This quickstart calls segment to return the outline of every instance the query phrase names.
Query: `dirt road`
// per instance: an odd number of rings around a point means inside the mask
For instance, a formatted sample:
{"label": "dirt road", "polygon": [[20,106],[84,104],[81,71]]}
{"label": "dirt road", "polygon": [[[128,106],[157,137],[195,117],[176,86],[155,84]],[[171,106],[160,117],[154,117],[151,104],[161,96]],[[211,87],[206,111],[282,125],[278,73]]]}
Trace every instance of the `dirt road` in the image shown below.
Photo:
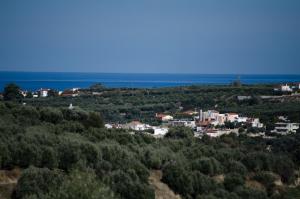
{"label": "dirt road", "polygon": [[159,170],[152,170],[150,173],[149,182],[153,187],[155,190],[155,198],[158,199],[181,199],[181,197],[173,192],[166,184],[161,181],[162,176],[162,172]]}

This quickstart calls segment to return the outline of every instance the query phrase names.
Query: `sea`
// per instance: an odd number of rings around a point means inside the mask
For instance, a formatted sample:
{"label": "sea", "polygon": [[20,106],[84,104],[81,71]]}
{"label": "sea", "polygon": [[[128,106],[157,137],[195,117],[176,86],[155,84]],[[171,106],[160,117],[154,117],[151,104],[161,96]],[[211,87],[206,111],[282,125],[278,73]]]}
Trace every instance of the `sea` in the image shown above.
{"label": "sea", "polygon": [[70,88],[87,88],[93,84],[100,83],[109,88],[153,88],[170,87],[192,85],[227,85],[238,79],[244,84],[262,84],[277,83],[300,82],[300,75],[271,75],[241,74],[243,75],[235,74],[149,74],[141,73],[143,74],[133,73],[86,73],[64,72],[9,72],[0,72],[0,90],[3,91],[3,88],[9,83],[14,83],[20,86],[24,90],[34,91],[43,88],[49,88],[59,90],[64,90]]}

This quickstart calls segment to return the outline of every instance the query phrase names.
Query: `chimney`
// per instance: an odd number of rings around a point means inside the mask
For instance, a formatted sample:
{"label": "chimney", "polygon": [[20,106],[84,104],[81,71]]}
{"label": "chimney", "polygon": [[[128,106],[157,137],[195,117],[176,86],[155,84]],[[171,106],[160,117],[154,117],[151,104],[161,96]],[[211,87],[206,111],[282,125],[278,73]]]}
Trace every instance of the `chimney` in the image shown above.
{"label": "chimney", "polygon": [[199,114],[199,121],[202,122],[203,120],[203,114],[202,109],[200,109]]}

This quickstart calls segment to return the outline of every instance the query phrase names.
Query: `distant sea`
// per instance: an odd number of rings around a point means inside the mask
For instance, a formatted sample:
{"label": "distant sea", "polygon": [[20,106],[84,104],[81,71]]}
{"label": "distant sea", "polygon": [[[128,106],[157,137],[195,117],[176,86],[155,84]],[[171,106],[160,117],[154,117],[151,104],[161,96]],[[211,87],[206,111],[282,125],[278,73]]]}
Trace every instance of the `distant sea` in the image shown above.
{"label": "distant sea", "polygon": [[22,89],[33,91],[42,88],[51,88],[59,90],[64,90],[64,89],[77,87],[82,88],[86,88],[95,83],[102,83],[105,87],[118,88],[122,87],[133,88],[150,88],[169,87],[191,85],[223,85],[229,84],[238,78],[244,84],[275,83],[300,82],[300,75],[247,75],[225,74],[140,74],[108,73],[77,73],[55,72],[0,72],[0,90],[2,91],[5,85],[9,83],[17,83]]}

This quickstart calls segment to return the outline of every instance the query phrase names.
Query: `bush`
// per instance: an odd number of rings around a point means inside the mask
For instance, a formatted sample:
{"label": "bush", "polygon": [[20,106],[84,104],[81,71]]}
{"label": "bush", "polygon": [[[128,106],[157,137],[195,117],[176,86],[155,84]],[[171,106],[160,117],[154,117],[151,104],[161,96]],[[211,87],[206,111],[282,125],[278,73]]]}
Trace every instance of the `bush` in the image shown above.
{"label": "bush", "polygon": [[252,189],[244,187],[240,187],[242,186],[238,187],[235,191],[235,193],[240,197],[238,198],[247,199],[266,199],[268,198],[266,193],[262,191]]}
{"label": "bush", "polygon": [[144,199],[153,199],[155,198],[154,191],[153,189],[148,186],[148,185],[141,182],[136,174],[134,170],[128,170],[127,173],[119,170],[112,173],[112,175],[111,180],[112,178],[111,185],[112,189],[121,196],[121,198],[139,199],[143,198]]}
{"label": "bush", "polygon": [[293,181],[294,177],[294,172],[295,168],[294,163],[291,159],[285,156],[278,156],[280,157],[276,157],[276,162],[273,166],[273,171],[277,173],[281,176],[282,181],[285,183],[290,183]]}
{"label": "bush", "polygon": [[243,176],[245,176],[247,172],[247,168],[242,163],[238,161],[237,161],[232,160],[228,162],[226,166],[225,166],[228,173],[238,173],[242,175]]}
{"label": "bush", "polygon": [[192,169],[195,170],[199,170],[201,173],[212,176],[216,175],[222,172],[222,168],[220,163],[214,158],[210,158],[204,157],[193,161],[191,164]]}
{"label": "bush", "polygon": [[187,138],[191,138],[195,135],[194,134],[191,128],[185,127],[172,127],[174,128],[170,128],[168,132],[165,136],[166,138],[181,139]]}
{"label": "bush", "polygon": [[225,188],[229,191],[232,191],[239,186],[243,186],[245,182],[245,179],[240,175],[236,173],[230,173],[232,174],[228,174],[225,176],[224,183]]}
{"label": "bush", "polygon": [[33,195],[34,195],[38,198],[43,198],[45,194],[46,194],[51,190],[56,190],[60,185],[62,181],[63,177],[62,173],[56,170],[52,171],[46,168],[39,168],[31,167],[23,171],[21,176],[15,189],[15,193],[13,198],[18,199],[29,197]]}
{"label": "bush", "polygon": [[50,189],[50,190],[46,197],[48,199],[104,199],[113,199],[117,198],[114,193],[110,190],[110,188],[102,183],[98,180],[97,180],[96,176],[92,170],[84,171],[73,170],[69,175],[70,176],[66,176],[58,189]]}
{"label": "bush", "polygon": [[85,121],[85,126],[88,127],[103,128],[104,126],[104,122],[100,114],[101,113],[94,112],[90,112],[86,122]]}
{"label": "bush", "polygon": [[13,83],[6,85],[4,89],[3,96],[4,100],[19,100],[23,98],[23,97],[20,91],[20,87],[17,85]]}
{"label": "bush", "polygon": [[59,164],[59,168],[63,169],[64,170],[70,170],[80,159],[81,153],[80,146],[78,143],[66,140],[60,143],[58,147]]}
{"label": "bush", "polygon": [[42,108],[40,112],[41,118],[41,120],[47,122],[51,123],[56,124],[62,121],[63,120],[63,116],[61,111],[57,109],[51,108],[43,108],[43,110]]}

